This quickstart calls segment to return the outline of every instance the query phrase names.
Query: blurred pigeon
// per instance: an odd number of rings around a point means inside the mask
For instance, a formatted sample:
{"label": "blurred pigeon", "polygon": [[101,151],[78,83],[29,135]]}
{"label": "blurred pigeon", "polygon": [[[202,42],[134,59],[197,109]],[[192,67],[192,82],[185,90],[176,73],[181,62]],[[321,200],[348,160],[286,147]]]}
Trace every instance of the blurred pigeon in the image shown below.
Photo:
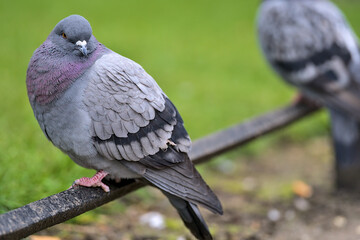
{"label": "blurred pigeon", "polygon": [[271,65],[279,75],[289,83],[299,88],[303,95],[322,104],[329,109],[332,122],[332,131],[336,158],[337,180],[338,187],[351,187],[360,186],[360,135],[360,86],[360,58],[357,38],[341,12],[334,4],[326,0],[263,0],[258,15],[258,31],[260,43],[264,54]]}
{"label": "blurred pigeon", "polygon": [[175,107],[151,76],[138,64],[112,51],[97,41],[87,20],[79,15],[71,15],[58,23],[45,41],[34,53],[29,64],[26,81],[29,99],[35,115],[43,132],[54,145],[70,156],[73,161],[84,167],[99,171],[91,178],[82,178],[75,181],[74,185],[90,186],[101,186],[106,193],[110,189],[101,181],[105,176],[112,179],[135,178],[147,181],[161,190],[169,199],[178,212],[185,224],[198,239],[212,239],[210,232],[196,205],[200,204],[214,213],[223,214],[221,203],[196,170],[188,157],[191,141],[183,125],[183,120]]}

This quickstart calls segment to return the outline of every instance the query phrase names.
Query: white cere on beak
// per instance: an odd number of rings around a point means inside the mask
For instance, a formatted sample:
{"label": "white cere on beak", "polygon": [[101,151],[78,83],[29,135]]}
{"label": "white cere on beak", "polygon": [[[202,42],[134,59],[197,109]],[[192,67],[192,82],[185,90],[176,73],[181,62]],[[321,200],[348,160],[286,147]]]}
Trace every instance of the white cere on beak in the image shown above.
{"label": "white cere on beak", "polygon": [[88,51],[86,45],[87,47],[87,42],[85,40],[81,41],[80,40],[76,42],[76,45],[81,47],[79,48],[81,49],[79,49],[84,56],[87,56]]}
{"label": "white cere on beak", "polygon": [[76,43],[76,45],[83,47],[87,45],[87,42],[85,40],[81,41],[79,39]]}

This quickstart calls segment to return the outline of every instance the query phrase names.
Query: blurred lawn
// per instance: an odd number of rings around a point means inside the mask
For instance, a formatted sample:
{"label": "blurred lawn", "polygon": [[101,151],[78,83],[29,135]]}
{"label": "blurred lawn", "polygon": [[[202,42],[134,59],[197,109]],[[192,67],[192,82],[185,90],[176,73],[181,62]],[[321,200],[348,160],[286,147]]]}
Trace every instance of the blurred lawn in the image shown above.
{"label": "blurred lawn", "polygon": [[[93,171],[83,169],[75,164],[46,140],[33,116],[26,94],[25,77],[28,62],[34,50],[41,44],[58,21],[71,14],[80,14],[87,18],[92,25],[94,34],[98,40],[113,50],[140,63],[157,81],[181,112],[191,137],[195,139],[287,103],[292,98],[294,90],[279,81],[264,62],[258,49],[255,32],[255,21],[256,9],[259,1],[247,0],[181,1],[147,0],[99,1],[70,0],[56,1],[10,1],[0,0],[0,169],[0,213],[66,189],[76,178],[93,175]],[[326,134],[328,126],[326,114],[322,113],[283,131],[275,137],[288,137],[294,139],[305,139],[317,135]],[[355,30],[360,27],[360,1],[343,0],[340,5],[347,15]],[[271,142],[268,138],[257,143],[267,146]]]}

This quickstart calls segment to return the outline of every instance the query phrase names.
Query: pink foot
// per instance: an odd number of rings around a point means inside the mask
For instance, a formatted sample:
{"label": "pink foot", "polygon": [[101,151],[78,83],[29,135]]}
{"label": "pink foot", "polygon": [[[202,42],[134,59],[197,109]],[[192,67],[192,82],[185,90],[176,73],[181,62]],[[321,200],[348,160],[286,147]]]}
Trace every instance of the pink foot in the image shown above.
{"label": "pink foot", "polygon": [[108,175],[108,173],[102,170],[100,170],[92,177],[91,178],[85,177],[75,180],[71,187],[69,188],[71,188],[75,186],[95,187],[101,187],[105,192],[109,192],[110,190],[108,186],[102,182],[102,179]]}

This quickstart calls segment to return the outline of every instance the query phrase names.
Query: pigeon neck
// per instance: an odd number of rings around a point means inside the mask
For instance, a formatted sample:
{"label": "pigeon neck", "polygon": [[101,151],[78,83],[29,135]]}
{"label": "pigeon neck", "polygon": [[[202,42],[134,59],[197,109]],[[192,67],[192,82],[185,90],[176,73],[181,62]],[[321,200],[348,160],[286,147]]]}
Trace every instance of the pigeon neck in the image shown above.
{"label": "pigeon neck", "polygon": [[106,49],[102,44],[98,43],[97,48],[90,54],[86,57],[81,58],[75,57],[65,54],[57,49],[55,45],[50,40],[46,40],[35,52],[31,60],[28,68],[26,81],[27,85],[28,93],[31,102],[35,102],[43,105],[48,104],[59,98],[71,85],[77,79],[90,67],[92,66],[97,59],[103,55]]}

